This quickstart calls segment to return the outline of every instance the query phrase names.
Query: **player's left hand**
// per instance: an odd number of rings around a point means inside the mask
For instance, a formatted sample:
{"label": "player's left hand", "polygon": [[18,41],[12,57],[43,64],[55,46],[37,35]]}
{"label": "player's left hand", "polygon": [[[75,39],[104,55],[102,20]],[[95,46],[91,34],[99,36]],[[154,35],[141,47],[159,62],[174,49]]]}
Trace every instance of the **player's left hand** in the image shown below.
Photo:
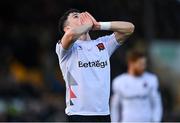
{"label": "player's left hand", "polygon": [[93,23],[92,31],[93,30],[99,30],[100,29],[100,25],[99,22],[97,22],[95,18],[88,12],[85,12],[91,19]]}
{"label": "player's left hand", "polygon": [[83,11],[80,15],[80,19],[81,25],[86,25],[87,29],[88,29],[88,31],[92,29],[93,25],[93,23],[90,17],[84,12]]}

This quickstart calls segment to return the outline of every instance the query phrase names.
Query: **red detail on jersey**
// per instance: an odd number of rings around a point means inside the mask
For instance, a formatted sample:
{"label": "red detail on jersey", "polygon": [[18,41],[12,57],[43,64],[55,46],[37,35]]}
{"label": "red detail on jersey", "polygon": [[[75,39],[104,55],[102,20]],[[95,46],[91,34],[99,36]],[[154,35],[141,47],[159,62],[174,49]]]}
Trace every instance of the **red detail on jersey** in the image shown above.
{"label": "red detail on jersey", "polygon": [[100,43],[96,45],[98,47],[99,51],[106,49],[105,48],[104,44],[102,43]]}
{"label": "red detail on jersey", "polygon": [[72,98],[76,98],[76,96],[72,90],[70,86],[70,100]]}

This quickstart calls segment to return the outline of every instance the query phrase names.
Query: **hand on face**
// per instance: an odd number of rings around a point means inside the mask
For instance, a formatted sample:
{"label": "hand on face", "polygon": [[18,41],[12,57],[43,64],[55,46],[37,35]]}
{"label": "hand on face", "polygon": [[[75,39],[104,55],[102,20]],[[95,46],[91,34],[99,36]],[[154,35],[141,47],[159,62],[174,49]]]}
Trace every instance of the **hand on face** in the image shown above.
{"label": "hand on face", "polygon": [[97,20],[90,14],[91,13],[85,12],[90,18],[91,19],[93,23],[93,27],[92,28],[93,30],[97,30],[100,29],[100,25],[99,22],[95,21]]}
{"label": "hand on face", "polygon": [[[91,28],[92,30],[97,30],[100,29],[100,25],[99,22],[96,21],[96,19],[89,13],[88,12],[84,12],[80,14],[80,21],[81,21],[81,24],[89,24],[93,26]],[[93,25],[92,24],[93,24]]]}
{"label": "hand on face", "polygon": [[92,29],[93,25],[93,23],[91,19],[88,15],[88,14],[84,12],[80,14],[80,23],[83,25],[87,25],[89,29]]}

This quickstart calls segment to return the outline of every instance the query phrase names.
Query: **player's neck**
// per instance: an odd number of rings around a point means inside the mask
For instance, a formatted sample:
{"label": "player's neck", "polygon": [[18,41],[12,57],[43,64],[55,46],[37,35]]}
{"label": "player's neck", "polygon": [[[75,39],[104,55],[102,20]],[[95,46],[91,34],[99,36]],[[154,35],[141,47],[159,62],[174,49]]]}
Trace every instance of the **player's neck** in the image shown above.
{"label": "player's neck", "polygon": [[128,74],[132,76],[137,77],[141,76],[141,74],[137,74],[134,70],[129,68],[128,70]]}
{"label": "player's neck", "polygon": [[80,36],[79,40],[88,41],[86,40],[91,40],[89,33],[85,33],[87,34],[82,34],[84,35]]}
{"label": "player's neck", "polygon": [[136,76],[134,71],[132,69],[128,69],[128,74],[132,76]]}

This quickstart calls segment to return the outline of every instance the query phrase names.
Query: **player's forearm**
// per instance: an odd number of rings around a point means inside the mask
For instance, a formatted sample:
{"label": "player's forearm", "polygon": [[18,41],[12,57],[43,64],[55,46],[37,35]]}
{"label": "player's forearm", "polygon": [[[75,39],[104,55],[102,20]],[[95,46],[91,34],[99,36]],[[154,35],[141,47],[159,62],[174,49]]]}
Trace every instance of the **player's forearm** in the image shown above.
{"label": "player's forearm", "polygon": [[116,32],[123,33],[124,35],[124,33],[128,35],[133,33],[134,29],[135,28],[133,24],[129,22],[119,21],[113,21],[109,22],[99,22],[94,26],[96,26],[95,29],[98,30],[108,30]]}
{"label": "player's forearm", "polygon": [[133,24],[129,22],[119,21],[114,21],[110,22],[96,22],[93,27],[93,29],[98,30],[107,30],[114,31],[115,37],[118,43],[121,44],[134,32],[134,28],[135,28]]}
{"label": "player's forearm", "polygon": [[134,31],[134,25],[133,24],[129,22],[118,21],[115,21],[111,22],[111,24],[110,30],[113,30],[111,31],[122,33],[128,35],[132,34]]}
{"label": "player's forearm", "polygon": [[64,35],[61,40],[61,43],[64,49],[68,49],[74,41],[76,41],[82,34],[86,33],[91,29],[89,25],[83,25],[76,28],[72,29],[70,29],[64,34]]}

